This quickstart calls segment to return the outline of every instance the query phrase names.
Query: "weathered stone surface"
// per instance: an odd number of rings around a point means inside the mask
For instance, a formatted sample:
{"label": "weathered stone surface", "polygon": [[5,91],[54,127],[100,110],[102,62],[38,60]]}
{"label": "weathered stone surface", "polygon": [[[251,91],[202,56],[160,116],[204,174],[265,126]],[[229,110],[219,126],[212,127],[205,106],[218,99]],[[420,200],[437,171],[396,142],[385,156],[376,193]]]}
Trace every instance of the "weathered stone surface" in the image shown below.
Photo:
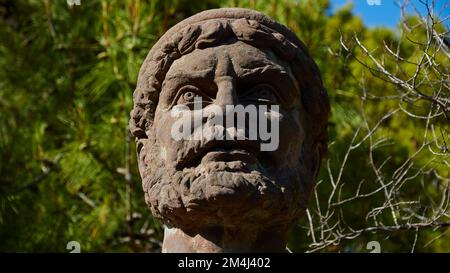
{"label": "weathered stone surface", "polygon": [[[163,252],[279,251],[284,251],[288,231],[303,213],[319,167],[321,158],[326,149],[326,129],[329,111],[328,99],[317,67],[300,40],[289,29],[258,12],[245,9],[228,8],[204,11],[181,22],[166,32],[150,51],[141,68],[134,96],[134,107],[131,113],[130,130],[136,138],[140,172],[146,201],[154,215],[171,227],[166,233]],[[261,151],[256,140],[174,140],[170,133],[175,120],[170,111],[176,104],[189,104],[194,93],[205,101],[204,110],[210,105],[257,105],[264,101],[280,104],[279,147],[274,151]]]}

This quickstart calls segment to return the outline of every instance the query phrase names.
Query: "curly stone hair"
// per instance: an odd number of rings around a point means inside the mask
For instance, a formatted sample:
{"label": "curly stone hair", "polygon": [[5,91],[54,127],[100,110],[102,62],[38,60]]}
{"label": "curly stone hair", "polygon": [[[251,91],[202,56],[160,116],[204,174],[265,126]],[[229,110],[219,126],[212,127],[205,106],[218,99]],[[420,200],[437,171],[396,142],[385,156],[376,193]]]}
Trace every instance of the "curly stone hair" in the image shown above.
{"label": "curly stone hair", "polygon": [[320,157],[326,152],[327,130],[327,125],[330,108],[327,93],[323,85],[318,67],[310,56],[307,49],[292,31],[265,15],[249,9],[233,8],[224,8],[204,11],[180,22],[165,33],[149,52],[140,70],[137,85],[133,95],[134,103],[129,124],[131,133],[138,139],[147,138],[146,132],[151,128],[163,81],[167,72],[174,61],[196,49],[200,49],[215,46],[231,39],[241,41],[258,48],[266,48],[271,50],[279,57],[289,63],[300,88],[302,102],[308,116],[312,145],[314,150],[318,151]]}

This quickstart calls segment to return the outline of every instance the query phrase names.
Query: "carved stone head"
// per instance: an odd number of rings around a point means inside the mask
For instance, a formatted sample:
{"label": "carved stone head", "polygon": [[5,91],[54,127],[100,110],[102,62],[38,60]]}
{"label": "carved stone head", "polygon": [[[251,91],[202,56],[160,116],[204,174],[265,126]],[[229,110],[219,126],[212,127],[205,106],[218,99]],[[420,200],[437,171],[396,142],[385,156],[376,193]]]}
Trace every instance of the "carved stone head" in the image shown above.
{"label": "carved stone head", "polygon": [[[141,68],[134,96],[134,107],[131,113],[130,130],[136,138],[139,166],[146,201],[154,215],[169,225],[193,233],[209,229],[252,230],[255,234],[275,230],[287,231],[298,219],[304,211],[319,168],[321,158],[326,149],[326,129],[329,111],[329,102],[317,67],[300,40],[289,29],[258,12],[246,9],[228,8],[204,11],[181,22],[166,32],[150,51]],[[218,115],[229,116],[227,106],[257,106],[257,120],[243,114],[245,125],[239,130],[245,137],[235,138],[236,129],[222,123],[220,134],[229,134],[227,138],[198,137],[198,133],[218,126],[209,122]],[[177,138],[173,136],[174,127],[181,118],[173,114],[173,109],[181,107],[192,114],[189,119],[192,135],[197,134],[196,138]],[[260,149],[267,139],[250,138],[251,131],[265,122],[276,134],[276,149]]]}

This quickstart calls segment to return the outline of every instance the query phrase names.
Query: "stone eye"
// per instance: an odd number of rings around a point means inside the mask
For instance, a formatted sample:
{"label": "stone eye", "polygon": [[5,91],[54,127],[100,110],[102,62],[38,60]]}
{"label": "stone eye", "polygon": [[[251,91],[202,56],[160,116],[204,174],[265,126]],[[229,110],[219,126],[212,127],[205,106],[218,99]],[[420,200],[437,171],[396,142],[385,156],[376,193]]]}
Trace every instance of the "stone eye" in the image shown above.
{"label": "stone eye", "polygon": [[272,99],[274,97],[271,91],[266,88],[261,88],[258,93],[258,94],[261,98]]}
{"label": "stone eye", "polygon": [[189,92],[184,93],[183,98],[185,102],[188,102],[193,101],[195,94],[193,92],[187,91]]}
{"label": "stone eye", "polygon": [[245,96],[245,100],[250,101],[254,101],[262,103],[276,104],[279,103],[279,100],[275,89],[271,86],[267,84],[262,84],[252,88]]}
{"label": "stone eye", "polygon": [[181,88],[180,89],[177,94],[177,96],[175,100],[175,104],[180,105],[186,105],[191,108],[195,107],[195,104],[199,103],[199,105],[203,106],[211,100],[208,96],[204,95],[202,91],[198,88],[194,86],[190,85],[186,85]]}

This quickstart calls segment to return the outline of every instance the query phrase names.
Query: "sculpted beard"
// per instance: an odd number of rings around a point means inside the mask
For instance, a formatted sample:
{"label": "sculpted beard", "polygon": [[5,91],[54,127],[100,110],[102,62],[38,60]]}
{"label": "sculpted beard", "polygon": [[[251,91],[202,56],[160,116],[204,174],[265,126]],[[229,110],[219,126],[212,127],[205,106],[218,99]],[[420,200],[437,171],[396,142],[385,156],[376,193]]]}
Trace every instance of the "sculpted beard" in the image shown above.
{"label": "sculpted beard", "polygon": [[[146,202],[155,216],[166,221],[166,223],[176,227],[195,230],[200,228],[222,226],[234,227],[248,223],[257,222],[266,223],[266,227],[290,224],[297,219],[304,211],[307,205],[304,197],[309,194],[311,181],[300,181],[306,177],[300,164],[294,169],[279,169],[270,175],[261,164],[255,165],[245,164],[239,161],[202,163],[197,166],[183,168],[179,170],[173,165],[165,164],[161,154],[161,148],[157,141],[146,140],[139,154],[143,170],[142,179]],[[186,142],[186,152],[190,150],[203,144],[192,142]],[[273,177],[277,177],[276,181]]]}

